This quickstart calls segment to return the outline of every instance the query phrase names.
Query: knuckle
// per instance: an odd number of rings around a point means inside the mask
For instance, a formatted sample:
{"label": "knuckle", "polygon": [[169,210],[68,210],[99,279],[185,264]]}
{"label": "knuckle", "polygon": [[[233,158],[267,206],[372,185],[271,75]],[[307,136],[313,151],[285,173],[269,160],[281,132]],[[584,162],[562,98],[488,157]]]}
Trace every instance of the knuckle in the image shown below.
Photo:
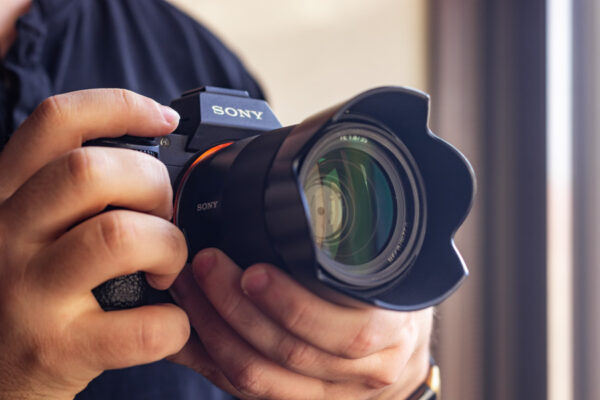
{"label": "knuckle", "polygon": [[166,165],[153,156],[139,152],[127,151],[131,161],[136,163],[136,178],[146,189],[151,194],[147,201],[153,211],[159,211],[161,216],[172,218],[173,192],[170,177]]}
{"label": "knuckle", "polygon": [[151,178],[158,191],[162,196],[161,200],[170,205],[172,202],[172,187],[169,174],[166,165],[162,162],[155,158],[151,156],[144,154],[145,158],[148,162],[147,163],[148,168],[144,169],[151,174]]}
{"label": "knuckle", "polygon": [[135,237],[135,231],[134,224],[127,220],[124,213],[116,211],[103,213],[99,221],[99,229],[100,243],[107,252],[109,254],[117,254],[130,243],[132,238]]}
{"label": "knuckle", "polygon": [[367,381],[367,386],[373,389],[382,389],[389,386],[394,385],[398,381],[399,377],[399,373],[396,367],[392,366],[388,366],[390,367],[383,368],[375,374],[372,375]]}
{"label": "knuckle", "polygon": [[401,376],[407,372],[406,367],[410,352],[404,345],[400,344],[399,345],[389,348],[377,354],[377,364],[367,378],[367,385],[375,389],[379,389],[396,384]]}
{"label": "knuckle", "polygon": [[254,363],[250,362],[234,373],[231,379],[232,385],[239,391],[245,395],[253,397],[265,398],[267,393],[262,382],[262,370]]}
{"label": "knuckle", "polygon": [[162,230],[167,232],[155,236],[156,243],[149,243],[161,249],[161,262],[160,264],[162,269],[161,273],[153,273],[147,270],[146,277],[149,284],[155,288],[161,290],[166,290],[172,285],[175,274],[179,273],[185,264],[188,251],[186,242],[182,232],[172,224],[164,222],[170,226]]}
{"label": "knuckle", "polygon": [[311,348],[308,344],[299,341],[287,335],[281,342],[279,346],[282,357],[281,362],[282,360],[283,365],[294,368],[298,368],[310,364],[313,359],[312,355]]}
{"label": "knuckle", "polygon": [[157,176],[159,181],[165,188],[164,192],[167,196],[170,202],[172,201],[173,191],[169,174],[166,164],[154,158],[152,158],[158,170]]}
{"label": "knuckle", "polygon": [[140,107],[141,103],[142,97],[132,91],[125,89],[112,89],[114,97],[118,99],[124,109],[129,110],[133,110]]}
{"label": "knuckle", "polygon": [[68,100],[68,95],[55,95],[47,98],[40,103],[34,111],[32,115],[33,119],[40,121],[48,121],[53,124],[60,125],[67,119]]}
{"label": "knuckle", "polygon": [[307,325],[311,319],[310,318],[310,314],[314,311],[309,304],[302,302],[297,301],[293,301],[288,304],[287,311],[284,318],[284,326],[292,332],[296,332],[298,328]]}
{"label": "knuckle", "polygon": [[165,351],[166,343],[168,343],[168,339],[165,334],[165,330],[163,328],[163,323],[159,319],[148,316],[149,317],[142,318],[139,325],[139,332],[138,330],[136,349],[142,354],[156,355],[161,354]]}
{"label": "knuckle", "polygon": [[167,221],[163,222],[164,228],[161,227],[161,235],[158,235],[157,240],[161,240],[159,244],[165,247],[164,251],[168,254],[170,259],[178,260],[183,258],[187,259],[187,243],[182,231],[170,222]]}
{"label": "knuckle", "polygon": [[239,311],[241,308],[243,299],[239,296],[226,296],[222,308],[222,316],[226,321],[230,321],[235,319],[237,315],[240,315]]}
{"label": "knuckle", "polygon": [[186,240],[181,230],[174,226],[175,225],[170,225],[170,227],[168,230],[168,239],[165,241],[171,254],[173,255],[173,259],[179,261],[177,264],[183,265],[187,259],[188,255],[188,249]]}
{"label": "knuckle", "polygon": [[152,166],[156,179],[159,184],[169,184],[170,188],[170,179],[166,165],[153,156],[148,155],[147,159]]}
{"label": "knuckle", "polygon": [[81,187],[100,178],[101,174],[104,169],[105,161],[104,153],[100,151],[92,151],[92,149],[86,148],[78,148],[68,153],[65,159],[68,175],[73,183],[77,187]]}
{"label": "knuckle", "polygon": [[352,337],[348,346],[343,352],[343,356],[354,359],[366,357],[366,356],[370,355],[378,342],[379,335],[376,329],[373,329],[372,323],[370,322],[361,327],[361,329]]}
{"label": "knuckle", "polygon": [[419,322],[417,317],[411,316],[406,323],[405,327],[402,331],[401,340],[404,343],[414,343],[415,341],[414,339],[418,337],[419,327]]}
{"label": "knuckle", "polygon": [[404,352],[415,349],[421,337],[422,337],[418,315],[415,313],[409,313],[406,318],[399,322],[395,331],[394,343],[396,346],[405,350]]}

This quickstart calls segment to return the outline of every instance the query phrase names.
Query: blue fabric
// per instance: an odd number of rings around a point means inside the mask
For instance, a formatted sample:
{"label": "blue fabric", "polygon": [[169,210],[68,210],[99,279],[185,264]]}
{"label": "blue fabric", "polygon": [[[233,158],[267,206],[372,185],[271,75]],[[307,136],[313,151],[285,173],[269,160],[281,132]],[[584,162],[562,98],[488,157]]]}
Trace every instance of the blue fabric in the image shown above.
{"label": "blue fabric", "polygon": [[[263,97],[260,88],[235,55],[202,26],[176,8],[161,0],[34,0],[31,10],[17,22],[18,38],[0,65],[0,146],[4,144],[12,132],[35,108],[40,102],[51,95],[86,88],[114,87],[127,88],[166,104],[186,90],[205,85],[219,86],[247,90],[253,97]],[[214,387],[201,376],[186,368],[164,361],[128,369],[105,372],[77,396],[77,400],[108,399],[146,400],[161,399],[201,399],[224,400],[233,398]]]}
{"label": "blue fabric", "polygon": [[202,400],[206,399],[215,400],[229,400],[234,398],[217,388],[193,371],[185,367],[165,361],[121,370],[107,371],[90,383],[86,389],[77,396],[76,400],[164,400]]}

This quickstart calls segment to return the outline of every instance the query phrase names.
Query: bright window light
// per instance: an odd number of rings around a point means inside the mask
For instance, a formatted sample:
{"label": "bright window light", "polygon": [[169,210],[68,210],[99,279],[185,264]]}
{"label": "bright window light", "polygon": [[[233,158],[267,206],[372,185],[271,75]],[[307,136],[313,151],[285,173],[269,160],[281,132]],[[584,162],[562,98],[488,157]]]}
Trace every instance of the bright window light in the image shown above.
{"label": "bright window light", "polygon": [[573,90],[572,69],[572,4],[570,0],[548,0],[547,7],[547,140],[548,201],[548,235],[547,240],[548,278],[548,400],[566,400],[573,399],[573,339],[572,252],[572,95]]}

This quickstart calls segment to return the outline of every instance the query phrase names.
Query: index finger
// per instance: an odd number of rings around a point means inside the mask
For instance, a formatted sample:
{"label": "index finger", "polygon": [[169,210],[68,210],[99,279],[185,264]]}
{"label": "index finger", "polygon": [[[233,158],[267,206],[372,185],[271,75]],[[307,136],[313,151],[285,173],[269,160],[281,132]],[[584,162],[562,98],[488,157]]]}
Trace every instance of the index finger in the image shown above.
{"label": "index finger", "polygon": [[150,137],[166,135],[174,130],[178,124],[179,115],[169,107],[163,106],[149,98],[124,89],[91,89],[62,94],[51,97],[42,102],[15,132],[0,155],[0,201],[7,198],[30,177],[44,165],[69,151],[81,146],[86,141],[101,137],[117,137],[125,134]]}

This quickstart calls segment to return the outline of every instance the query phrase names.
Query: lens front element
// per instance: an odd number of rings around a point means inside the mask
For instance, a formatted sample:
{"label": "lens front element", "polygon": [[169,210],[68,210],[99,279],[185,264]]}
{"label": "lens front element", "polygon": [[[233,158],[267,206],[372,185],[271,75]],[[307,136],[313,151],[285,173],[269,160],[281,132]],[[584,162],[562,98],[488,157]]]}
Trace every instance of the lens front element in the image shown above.
{"label": "lens front element", "polygon": [[331,258],[339,262],[350,265],[362,265],[368,262],[381,252],[389,240],[397,210],[392,194],[389,179],[375,159],[366,152],[358,149],[342,147],[328,152],[316,162],[310,171],[304,184],[305,195],[310,209],[311,223],[317,246]]}
{"label": "lens front element", "polygon": [[324,135],[313,147],[303,163],[300,175],[300,179],[320,265],[330,274],[346,285],[368,289],[391,282],[405,271],[410,265],[410,257],[420,245],[423,229],[422,219],[424,210],[420,206],[423,195],[418,182],[418,175],[409,157],[400,144],[392,141],[385,132],[371,126],[346,123]]}

